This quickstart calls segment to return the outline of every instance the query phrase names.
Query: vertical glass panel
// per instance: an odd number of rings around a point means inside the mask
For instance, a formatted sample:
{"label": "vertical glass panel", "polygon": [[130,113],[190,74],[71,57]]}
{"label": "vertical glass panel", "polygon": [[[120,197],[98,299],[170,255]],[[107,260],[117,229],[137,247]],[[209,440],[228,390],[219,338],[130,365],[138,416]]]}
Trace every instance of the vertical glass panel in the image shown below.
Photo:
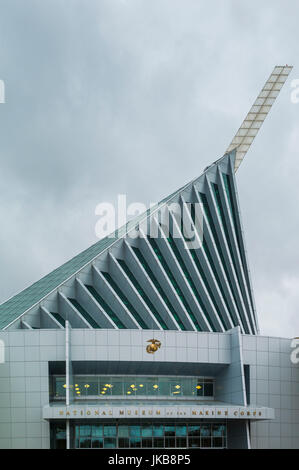
{"label": "vertical glass panel", "polygon": [[165,377],[161,377],[160,379],[159,377],[159,395],[162,396],[169,396],[170,394],[170,385],[169,378]]}
{"label": "vertical glass panel", "polygon": [[56,449],[66,449],[66,426],[63,422],[62,424],[51,424],[51,433],[53,441],[52,442],[52,446]]}
{"label": "vertical glass panel", "polygon": [[56,377],[54,380],[54,396],[58,398],[63,397],[65,397],[66,393],[65,382],[65,377]]}
{"label": "vertical glass panel", "polygon": [[192,388],[193,380],[190,378],[185,378],[181,380],[182,384],[182,395],[185,396],[191,396],[192,394]]}
{"label": "vertical glass panel", "polygon": [[104,448],[115,448],[116,446],[116,438],[112,437],[105,437],[104,440]]}
{"label": "vertical glass panel", "polygon": [[187,434],[187,428],[186,424],[181,424],[183,425],[179,424],[179,426],[177,423],[176,428],[176,436],[186,436]]}
{"label": "vertical glass panel", "polygon": [[140,377],[138,378],[136,378],[136,395],[147,395],[147,391],[146,378]]}
{"label": "vertical glass panel", "polygon": [[85,393],[85,395],[91,395],[95,396],[98,395],[98,380],[99,379],[95,378],[86,377],[85,380],[81,381],[83,382],[83,390]]}
{"label": "vertical glass panel", "polygon": [[164,438],[154,437],[153,440],[153,447],[156,448],[164,448]]}
{"label": "vertical glass panel", "polygon": [[130,437],[140,437],[141,431],[141,426],[139,425],[131,425],[130,428]]}
{"label": "vertical glass panel", "polygon": [[118,442],[118,447],[121,448],[129,448],[130,446],[130,441],[128,437],[119,437]]}
{"label": "vertical glass panel", "polygon": [[91,448],[91,438],[89,438],[81,437],[80,440],[80,448]]}
{"label": "vertical glass panel", "polygon": [[190,380],[191,392],[191,396],[197,395],[197,390],[196,385],[197,387],[197,381],[199,381],[195,378],[191,378]]}
{"label": "vertical glass panel", "polygon": [[80,437],[91,436],[91,425],[80,425]]}
{"label": "vertical glass panel", "polygon": [[79,448],[79,439],[80,427],[81,426],[77,425],[75,427],[75,448]]}
{"label": "vertical glass panel", "polygon": [[201,447],[205,448],[206,447],[212,447],[212,445],[211,438],[206,437],[202,437],[201,440]]}
{"label": "vertical glass panel", "polygon": [[222,432],[222,434],[225,438],[226,436],[226,426],[227,425],[223,424],[221,426]]}
{"label": "vertical glass panel", "polygon": [[103,396],[108,395],[108,396],[111,395],[114,388],[114,384],[112,382],[110,377],[101,377],[99,383],[99,395]]}
{"label": "vertical glass panel", "polygon": [[182,379],[179,378],[175,379],[171,378],[170,383],[170,392],[172,396],[181,396],[182,392]]}
{"label": "vertical glass panel", "polygon": [[213,424],[212,427],[212,436],[217,437],[222,437],[224,435],[225,427],[224,425],[220,424]]}
{"label": "vertical glass panel", "polygon": [[129,379],[127,379],[124,383],[124,394],[130,396],[135,396],[137,391],[136,377],[133,377]]}
{"label": "vertical glass panel", "polygon": [[103,438],[95,437],[97,438],[92,438],[92,448],[103,448],[104,444],[104,440]]}
{"label": "vertical glass panel", "polygon": [[142,438],[142,447],[145,448],[151,448],[152,446],[152,438],[150,437],[146,438]]}
{"label": "vertical glass panel", "polygon": [[176,440],[176,447],[182,448],[186,448],[187,446],[187,441],[186,437],[177,437]]}
{"label": "vertical glass panel", "polygon": [[119,425],[118,428],[118,436],[121,437],[128,437],[129,435],[129,426],[123,425]]}
{"label": "vertical glass panel", "polygon": [[200,439],[199,437],[189,437],[189,446],[190,448],[199,447],[201,446]]}
{"label": "vertical glass panel", "polygon": [[198,380],[196,386],[196,395],[199,396],[203,396],[204,389],[203,387],[204,385],[202,380]]}
{"label": "vertical glass panel", "polygon": [[204,396],[213,396],[213,383],[204,383]]}
{"label": "vertical glass panel", "polygon": [[106,386],[107,384],[111,386],[109,390],[112,395],[123,395],[124,393],[123,378],[121,377],[110,377],[112,378],[107,378],[107,382],[104,384],[102,385]]}
{"label": "vertical glass panel", "polygon": [[147,380],[147,394],[150,396],[154,396],[159,394],[159,382],[158,378],[154,377],[149,377]]}
{"label": "vertical glass panel", "polygon": [[66,439],[66,428],[64,424],[60,424],[62,425],[56,425],[56,439]]}
{"label": "vertical glass panel", "polygon": [[189,425],[188,428],[188,435],[191,436],[200,436],[201,428],[201,426],[205,426],[203,425]]}
{"label": "vertical glass panel", "polygon": [[150,424],[146,425],[142,425],[141,433],[142,437],[151,437],[152,435],[152,425]]}
{"label": "vertical glass panel", "polygon": [[165,437],[165,448],[175,448],[175,438],[173,437]]}
{"label": "vertical glass panel", "polygon": [[133,448],[141,447],[141,438],[135,437],[131,437],[130,440],[130,447]]}
{"label": "vertical glass panel", "polygon": [[104,425],[104,437],[112,437],[116,436],[116,425]]}
{"label": "vertical glass panel", "polygon": [[165,425],[165,436],[175,436],[175,426],[173,425]]}
{"label": "vertical glass panel", "polygon": [[[211,425],[209,424],[202,424],[200,428],[200,433],[202,437],[210,436],[211,434]],[[190,430],[190,427],[189,428]]]}
{"label": "vertical glass panel", "polygon": [[81,377],[75,377],[75,395],[79,397],[81,396],[85,396],[86,394],[86,389],[84,386],[86,383],[85,379]]}
{"label": "vertical glass panel", "polygon": [[103,425],[99,424],[95,425],[92,425],[92,437],[102,437],[103,435]]}
{"label": "vertical glass panel", "polygon": [[220,437],[215,437],[217,438],[213,438],[212,442],[212,446],[218,448],[216,447],[220,448],[223,447],[223,439]]}
{"label": "vertical glass panel", "polygon": [[160,425],[153,425],[153,435],[157,437],[161,437],[164,436],[164,428],[162,424]]}

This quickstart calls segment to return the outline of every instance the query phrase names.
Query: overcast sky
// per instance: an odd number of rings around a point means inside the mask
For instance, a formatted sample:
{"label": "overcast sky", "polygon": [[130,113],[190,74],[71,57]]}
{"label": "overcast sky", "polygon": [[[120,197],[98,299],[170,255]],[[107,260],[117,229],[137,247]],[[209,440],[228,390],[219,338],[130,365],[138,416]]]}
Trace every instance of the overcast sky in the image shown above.
{"label": "overcast sky", "polygon": [[262,334],[291,337],[299,335],[299,105],[291,102],[291,80],[299,78],[298,33],[299,3],[290,1],[254,0],[0,0],[0,79],[5,80],[6,102],[0,106],[0,302],[32,283],[97,240],[95,234],[95,205],[104,201],[116,203],[118,194],[126,194],[129,202],[138,201],[147,204],[157,201],[200,174],[207,164],[222,156],[258,93],[275,65],[294,64],[294,70],[237,174],[239,194],[255,296]]}

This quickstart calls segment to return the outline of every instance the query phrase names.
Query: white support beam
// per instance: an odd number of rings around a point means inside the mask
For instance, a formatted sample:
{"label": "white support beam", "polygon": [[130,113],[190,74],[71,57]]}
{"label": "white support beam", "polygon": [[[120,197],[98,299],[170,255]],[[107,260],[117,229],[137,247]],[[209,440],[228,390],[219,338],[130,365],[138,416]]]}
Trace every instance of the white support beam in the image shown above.
{"label": "white support beam", "polygon": [[235,166],[234,170],[236,172],[245,156],[258,132],[267,116],[279,93],[282,87],[286,81],[293,67],[288,65],[284,66],[276,66],[261,91],[232,141],[225,153],[229,153],[236,149]]}

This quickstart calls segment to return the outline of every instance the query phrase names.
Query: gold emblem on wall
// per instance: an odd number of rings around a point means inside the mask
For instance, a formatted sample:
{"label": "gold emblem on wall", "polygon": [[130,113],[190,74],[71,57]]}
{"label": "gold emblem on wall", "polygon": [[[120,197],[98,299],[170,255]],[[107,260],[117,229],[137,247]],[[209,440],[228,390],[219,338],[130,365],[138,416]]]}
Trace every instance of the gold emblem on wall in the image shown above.
{"label": "gold emblem on wall", "polygon": [[161,342],[158,340],[154,339],[149,339],[151,340],[146,341],[152,344],[147,345],[146,349],[147,353],[152,354],[154,354],[161,346]]}

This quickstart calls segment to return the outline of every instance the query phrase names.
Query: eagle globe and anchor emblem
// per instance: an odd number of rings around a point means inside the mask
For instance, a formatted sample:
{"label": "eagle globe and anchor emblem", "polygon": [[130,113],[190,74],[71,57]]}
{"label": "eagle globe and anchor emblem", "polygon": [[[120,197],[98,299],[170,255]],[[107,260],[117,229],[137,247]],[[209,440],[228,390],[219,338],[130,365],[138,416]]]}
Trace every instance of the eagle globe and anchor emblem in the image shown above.
{"label": "eagle globe and anchor emblem", "polygon": [[161,346],[161,342],[159,340],[155,339],[151,339],[146,342],[152,343],[148,345],[147,345],[146,349],[147,353],[152,354],[154,354]]}

